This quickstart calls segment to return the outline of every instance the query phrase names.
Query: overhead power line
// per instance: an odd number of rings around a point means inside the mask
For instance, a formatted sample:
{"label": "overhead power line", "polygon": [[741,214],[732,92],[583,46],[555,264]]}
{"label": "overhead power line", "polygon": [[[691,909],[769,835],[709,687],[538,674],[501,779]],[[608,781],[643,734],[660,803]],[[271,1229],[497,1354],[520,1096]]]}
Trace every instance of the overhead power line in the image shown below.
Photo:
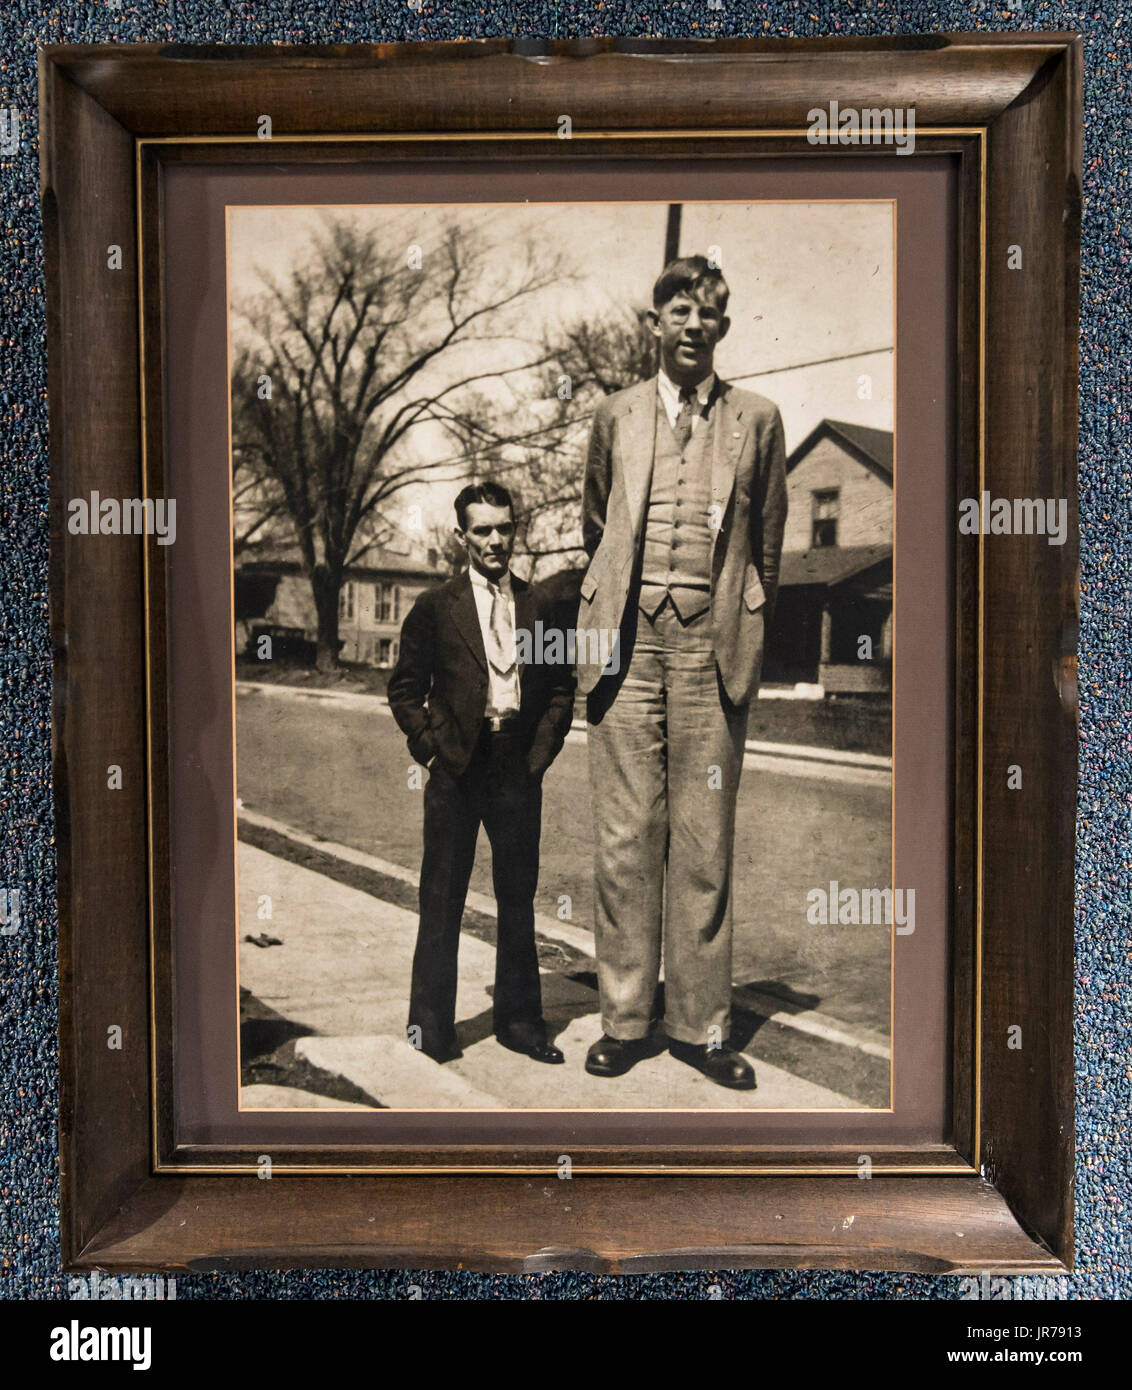
{"label": "overhead power line", "polygon": [[864,349],[820,359],[803,362],[727,377],[727,380],[739,381],[848,360],[858,357],[883,353],[891,353],[894,349],[890,346],[873,349]]}

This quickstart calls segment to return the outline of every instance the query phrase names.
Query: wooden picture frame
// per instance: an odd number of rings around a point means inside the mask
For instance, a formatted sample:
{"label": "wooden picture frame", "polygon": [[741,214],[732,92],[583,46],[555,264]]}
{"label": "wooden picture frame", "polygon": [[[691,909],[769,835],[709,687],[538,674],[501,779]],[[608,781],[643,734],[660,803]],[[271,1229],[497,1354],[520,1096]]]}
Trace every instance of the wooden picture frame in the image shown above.
{"label": "wooden picture frame", "polygon": [[[564,1268],[624,1272],[731,1266],[1051,1274],[1072,1266],[1073,1096],[1073,859],[1076,774],[1076,422],[1081,153],[1081,45],[1072,33],[1025,33],[805,40],[484,42],[315,48],[52,46],[40,51],[42,201],[47,253],[51,476],[51,606],[54,661],[53,746],[60,911],[62,1248],[67,1269],[196,1271],[261,1266],[456,1267],[529,1273]],[[982,536],[956,549],[952,969],[952,1144],[873,1149],[867,1182],[847,1147],[572,1146],[572,1180],[557,1179],[558,1154],[536,1144],[376,1154],[368,1149],[273,1148],[273,1179],[257,1177],[258,1152],[175,1147],[170,1110],[170,1005],[168,786],[161,755],[168,691],[162,628],[165,596],[157,542],[94,548],[66,529],[69,498],[162,494],[161,169],[178,160],[252,162],[289,155],[344,164],[380,144],[384,154],[497,159],[508,141],[556,141],[562,111],[573,118],[572,158],[720,150],[755,158],[852,159],[861,149],[808,143],[809,112],[834,100],[843,108],[915,109],[918,150],[955,156],[960,170],[955,495],[1068,499],[1068,543],[1056,547],[1028,535],[988,553]],[[106,763],[122,767],[124,789],[106,798]],[[272,115],[270,150],[255,134],[262,112]],[[1007,789],[1007,765],[1021,765],[1024,790]],[[120,247],[123,273],[107,274],[108,246]],[[122,1049],[106,1048],[107,1029],[121,1028]]]}

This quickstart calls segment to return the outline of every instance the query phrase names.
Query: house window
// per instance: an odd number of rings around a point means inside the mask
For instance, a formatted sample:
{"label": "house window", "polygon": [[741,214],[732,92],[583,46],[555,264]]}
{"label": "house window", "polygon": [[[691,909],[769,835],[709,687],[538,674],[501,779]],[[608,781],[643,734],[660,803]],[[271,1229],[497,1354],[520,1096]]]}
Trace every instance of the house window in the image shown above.
{"label": "house window", "polygon": [[351,621],[355,618],[356,604],[356,584],[352,581],[346,581],[341,587],[339,599],[339,616],[341,620]]}
{"label": "house window", "polygon": [[812,492],[812,548],[835,547],[838,543],[839,489],[829,489]]}
{"label": "house window", "polygon": [[398,586],[391,584],[379,584],[375,585],[375,620],[382,622],[395,622],[399,621],[400,596]]}
{"label": "house window", "polygon": [[391,639],[382,638],[378,640],[378,659],[377,664],[381,667],[390,667],[393,663],[393,644]]}

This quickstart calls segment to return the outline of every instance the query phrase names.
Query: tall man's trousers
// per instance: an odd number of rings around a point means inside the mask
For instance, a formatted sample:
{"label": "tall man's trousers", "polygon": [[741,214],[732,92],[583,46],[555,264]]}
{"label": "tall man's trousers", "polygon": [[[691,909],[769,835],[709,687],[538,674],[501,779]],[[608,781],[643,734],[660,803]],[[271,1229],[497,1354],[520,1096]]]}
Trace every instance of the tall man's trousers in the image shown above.
{"label": "tall man's trousers", "polygon": [[710,611],[683,623],[668,598],[651,620],[634,606],[625,618],[636,630],[622,632],[622,649],[632,653],[622,674],[605,676],[588,700],[589,773],[595,820],[595,942],[604,1033],[624,1041],[648,1036],[663,950],[665,985],[664,1029],[671,1038],[695,1044],[726,1043],[730,1032],[732,931],[730,894],[736,804],[749,708],[732,705],[723,690],[712,647]]}

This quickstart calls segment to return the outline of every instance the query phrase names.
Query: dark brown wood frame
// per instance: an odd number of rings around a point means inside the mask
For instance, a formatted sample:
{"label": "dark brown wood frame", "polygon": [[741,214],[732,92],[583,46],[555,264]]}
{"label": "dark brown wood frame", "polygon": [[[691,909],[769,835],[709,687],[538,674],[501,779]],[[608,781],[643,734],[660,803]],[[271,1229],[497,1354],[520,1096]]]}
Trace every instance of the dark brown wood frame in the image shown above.
{"label": "dark brown wood frame", "polygon": [[[424,1266],[529,1271],[569,1268],[626,1272],[727,1266],[1057,1273],[1071,1265],[1073,1152],[1073,858],[1076,773],[1076,421],[1081,152],[1081,47],[1076,35],[1029,33],[806,40],[490,42],[325,48],[51,47],[40,51],[42,202],[47,252],[51,460],[51,605],[55,670],[53,734],[60,924],[62,1246],[68,1269],[230,1269],[255,1266]],[[161,339],[139,322],[139,288],[145,286],[146,323],[160,324],[161,258],[139,251],[159,244],[160,168],[169,159],[262,160],[268,152],[249,138],[262,111],[273,114],[272,156],[355,160],[380,137],[382,154],[498,156],[501,136],[553,140],[561,111],[573,116],[572,158],[687,152],[693,130],[705,149],[846,159],[855,149],[806,145],[807,111],[835,99],[844,107],[915,108],[918,149],[954,152],[961,162],[957,496],[1067,497],[1071,522],[1066,546],[1018,541],[985,566],[982,543],[958,548],[953,879],[954,1144],[926,1149],[873,1148],[874,1177],[862,1182],[847,1149],[572,1149],[573,1181],[551,1179],[558,1157],[541,1149],[412,1151],[289,1149],[263,1182],[248,1151],[175,1151],[168,1097],[169,1040],[156,1027],[169,997],[167,787],[160,755],[165,698],[162,568],[136,548],[85,548],[65,530],[67,499],[88,494],[161,496]],[[106,741],[112,740],[129,788],[104,809]],[[103,248],[114,243],[138,276],[106,276]],[[1024,765],[1026,795],[1007,794],[1005,767]],[[1006,1031],[1017,1023],[1041,1045],[1010,1051]],[[120,1024],[130,1045],[107,1051],[109,1025]],[[1022,247],[1025,273],[1007,269],[1009,246]]]}

